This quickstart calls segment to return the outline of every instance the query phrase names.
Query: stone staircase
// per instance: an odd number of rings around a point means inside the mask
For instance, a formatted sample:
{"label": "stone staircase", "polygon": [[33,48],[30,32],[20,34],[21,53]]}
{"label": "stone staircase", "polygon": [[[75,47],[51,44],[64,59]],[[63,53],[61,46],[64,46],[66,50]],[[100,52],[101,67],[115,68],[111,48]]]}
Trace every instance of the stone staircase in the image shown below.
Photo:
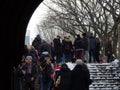
{"label": "stone staircase", "polygon": [[[120,90],[120,69],[119,65],[112,65],[109,63],[105,63],[101,64],[97,63],[87,63],[89,71],[90,71],[90,77],[93,81],[93,83],[88,87],[90,87],[89,90]],[[39,84],[38,77],[35,83],[35,90],[39,90]],[[74,68],[75,64],[73,63],[69,63],[69,66],[71,70]]]}
{"label": "stone staircase", "polygon": [[90,77],[93,81],[93,82],[90,86],[90,90],[120,90],[120,69],[119,65],[113,65],[110,63],[105,63],[101,64],[95,63],[86,64],[88,65],[88,68],[90,72]]}

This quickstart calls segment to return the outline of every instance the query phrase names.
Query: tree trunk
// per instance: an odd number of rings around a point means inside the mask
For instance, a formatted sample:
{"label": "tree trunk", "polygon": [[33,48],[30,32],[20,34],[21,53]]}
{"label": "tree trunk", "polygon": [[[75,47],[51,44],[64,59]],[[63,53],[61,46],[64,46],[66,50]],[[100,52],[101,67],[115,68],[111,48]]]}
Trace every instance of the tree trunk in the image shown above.
{"label": "tree trunk", "polygon": [[101,40],[101,55],[103,59],[105,56],[105,44],[107,40],[107,35],[103,35],[101,36],[102,35],[99,36]]}

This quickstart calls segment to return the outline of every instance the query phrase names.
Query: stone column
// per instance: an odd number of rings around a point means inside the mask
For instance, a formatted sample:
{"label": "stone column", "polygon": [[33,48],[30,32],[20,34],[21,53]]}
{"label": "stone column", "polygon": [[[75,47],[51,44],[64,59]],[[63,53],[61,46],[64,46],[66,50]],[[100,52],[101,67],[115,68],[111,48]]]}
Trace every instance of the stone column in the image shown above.
{"label": "stone column", "polygon": [[119,61],[120,59],[120,22],[118,25],[118,53],[119,51],[118,56]]}

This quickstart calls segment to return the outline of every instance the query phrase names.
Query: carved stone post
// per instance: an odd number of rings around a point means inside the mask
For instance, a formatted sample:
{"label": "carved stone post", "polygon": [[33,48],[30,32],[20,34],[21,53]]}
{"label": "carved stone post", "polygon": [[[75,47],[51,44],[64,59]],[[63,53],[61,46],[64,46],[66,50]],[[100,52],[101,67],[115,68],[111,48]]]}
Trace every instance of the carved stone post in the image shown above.
{"label": "carved stone post", "polygon": [[120,22],[118,25],[118,58],[120,61]]}

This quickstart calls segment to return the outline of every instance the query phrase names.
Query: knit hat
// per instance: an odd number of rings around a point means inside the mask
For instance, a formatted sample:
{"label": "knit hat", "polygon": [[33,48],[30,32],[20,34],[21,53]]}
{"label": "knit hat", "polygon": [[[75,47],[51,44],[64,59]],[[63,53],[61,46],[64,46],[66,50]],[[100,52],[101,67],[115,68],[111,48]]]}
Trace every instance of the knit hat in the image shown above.
{"label": "knit hat", "polygon": [[75,63],[77,64],[75,65],[83,65],[83,61],[81,59],[77,59]]}
{"label": "knit hat", "polygon": [[26,56],[26,59],[31,59],[32,61],[32,56]]}
{"label": "knit hat", "polygon": [[50,53],[46,51],[45,51],[41,53],[44,55],[46,55]]}

